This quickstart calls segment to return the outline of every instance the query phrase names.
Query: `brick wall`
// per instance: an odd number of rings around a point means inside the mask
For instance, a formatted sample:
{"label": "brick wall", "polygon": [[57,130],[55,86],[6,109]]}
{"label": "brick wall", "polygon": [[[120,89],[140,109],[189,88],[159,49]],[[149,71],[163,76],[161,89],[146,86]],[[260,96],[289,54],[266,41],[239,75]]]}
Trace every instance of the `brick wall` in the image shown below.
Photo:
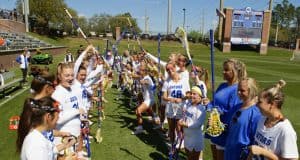
{"label": "brick wall", "polygon": [[223,34],[222,40],[223,44],[222,42],[223,47],[222,48],[222,52],[227,53],[225,52],[230,52],[231,50],[231,41],[230,43],[231,35],[232,21],[232,17],[233,9],[231,8],[225,8],[224,11],[225,16],[226,16],[225,20],[223,24],[223,32],[222,36]]}
{"label": "brick wall", "polygon": [[269,19],[271,19],[271,15],[269,10],[265,10],[267,11],[264,11],[263,19],[262,34],[261,41],[260,50],[260,54],[267,54],[268,44],[269,38],[270,24],[271,20]]}

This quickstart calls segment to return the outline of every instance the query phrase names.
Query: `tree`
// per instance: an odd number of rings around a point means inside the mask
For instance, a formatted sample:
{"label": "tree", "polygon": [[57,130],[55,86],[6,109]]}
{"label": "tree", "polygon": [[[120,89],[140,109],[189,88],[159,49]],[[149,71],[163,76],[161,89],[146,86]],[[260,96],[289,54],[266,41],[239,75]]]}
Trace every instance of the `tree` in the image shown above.
{"label": "tree", "polygon": [[195,43],[198,43],[201,37],[202,39],[203,37],[203,36],[200,32],[193,30],[192,31],[188,33],[188,37],[189,41],[191,41]]}
{"label": "tree", "polygon": [[[36,26],[38,27],[42,27],[43,29],[47,29],[54,26],[56,28],[61,27],[63,22],[65,22],[67,18],[65,13],[64,10],[67,6],[64,2],[64,0],[49,0],[45,1],[37,0],[29,0],[30,13],[29,17],[34,16],[36,19]],[[17,3],[17,8],[23,7],[22,6],[22,0],[18,0]]]}
{"label": "tree", "polygon": [[103,33],[105,33],[105,31],[108,25],[109,21],[109,19],[113,16],[103,13],[101,14],[96,14],[92,16],[89,20],[89,26],[92,32],[93,31],[94,31],[98,33],[98,34]]}
{"label": "tree", "polygon": [[[272,15],[272,27],[275,28],[276,28],[277,23],[279,26],[279,33],[278,40],[288,42],[290,43],[294,41],[297,34],[299,34],[299,28],[298,30],[294,28],[298,25],[294,25],[297,20],[297,11],[294,5],[288,2],[290,1],[286,0],[282,0],[282,4],[278,4],[274,7]],[[275,37],[275,33],[271,32],[270,37]]]}
{"label": "tree", "polygon": [[274,8],[273,11],[276,15],[277,16],[273,16],[272,20],[278,20],[279,23],[281,27],[289,27],[292,20],[294,19],[295,7],[293,4],[289,3],[289,1],[287,0],[283,0],[281,4],[277,4]]}
{"label": "tree", "polygon": [[120,14],[110,18],[109,21],[108,25],[112,28],[112,31],[115,35],[115,31],[114,28],[117,27],[121,27],[121,31],[123,31],[127,29],[128,31],[130,30],[129,23],[127,19],[128,17],[132,25],[133,29],[136,33],[140,33],[141,31],[141,30],[137,25],[136,19],[133,19],[130,13],[126,12],[128,13]]}
{"label": "tree", "polygon": [[300,38],[300,6],[296,8],[295,11],[295,15],[296,27],[297,37]]}

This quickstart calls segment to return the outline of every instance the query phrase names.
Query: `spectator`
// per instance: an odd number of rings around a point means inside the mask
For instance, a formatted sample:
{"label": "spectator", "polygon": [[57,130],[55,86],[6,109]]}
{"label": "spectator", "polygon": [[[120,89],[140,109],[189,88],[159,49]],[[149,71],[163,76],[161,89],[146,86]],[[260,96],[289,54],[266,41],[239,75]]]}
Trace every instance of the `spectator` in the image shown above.
{"label": "spectator", "polygon": [[74,62],[74,59],[72,54],[70,50],[68,49],[67,49],[65,57],[64,62]]}
{"label": "spectator", "polygon": [[25,47],[23,53],[19,55],[16,59],[16,62],[20,64],[20,68],[22,72],[23,80],[22,82],[24,83],[28,81],[26,79],[27,75],[28,67],[29,63],[29,59],[28,55],[29,55],[30,57],[30,53],[28,54],[28,51],[27,47]]}
{"label": "spectator", "polygon": [[106,57],[105,58],[107,62],[110,66],[111,67],[113,67],[114,63],[114,56],[112,54],[111,50],[108,50],[106,54]]}
{"label": "spectator", "polygon": [[16,8],[14,8],[13,13],[13,18],[16,22],[17,20],[17,12]]}
{"label": "spectator", "polygon": [[[28,59],[29,63],[31,59],[31,53],[26,46],[24,49],[26,53],[26,55]],[[41,52],[40,48],[37,48],[36,51],[41,53]]]}
{"label": "spectator", "polygon": [[80,45],[80,47],[77,51],[77,57],[76,57],[77,59],[84,50],[83,45]]}
{"label": "spectator", "polygon": [[6,40],[4,38],[0,37],[0,46],[4,46],[6,44]]}

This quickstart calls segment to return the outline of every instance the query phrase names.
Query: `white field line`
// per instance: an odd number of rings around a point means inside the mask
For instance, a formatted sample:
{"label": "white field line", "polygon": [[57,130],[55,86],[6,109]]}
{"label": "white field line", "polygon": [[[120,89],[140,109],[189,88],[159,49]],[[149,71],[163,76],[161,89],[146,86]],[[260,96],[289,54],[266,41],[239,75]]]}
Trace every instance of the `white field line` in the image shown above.
{"label": "white field line", "polygon": [[2,105],[3,105],[9,101],[13,99],[17,96],[21,94],[25,91],[28,90],[29,86],[26,86],[26,87],[22,89],[22,90],[11,96],[2,102],[0,103],[0,107],[2,107]]}

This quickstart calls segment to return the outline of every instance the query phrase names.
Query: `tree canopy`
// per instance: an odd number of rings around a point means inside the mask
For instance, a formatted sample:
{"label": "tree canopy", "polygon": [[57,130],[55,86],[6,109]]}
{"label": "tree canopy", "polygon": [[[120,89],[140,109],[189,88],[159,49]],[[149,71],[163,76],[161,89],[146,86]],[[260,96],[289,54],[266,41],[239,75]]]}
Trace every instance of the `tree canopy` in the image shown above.
{"label": "tree canopy", "polygon": [[[99,34],[100,33],[111,32],[115,32],[114,28],[118,26],[123,30],[126,28],[129,28],[129,23],[128,25],[127,17],[129,18],[132,24],[135,31],[139,32],[142,31],[138,28],[136,20],[132,18],[130,13],[119,14],[115,16],[110,15],[105,13],[96,14],[89,18],[82,16],[78,16],[77,12],[73,9],[68,7],[64,1],[65,0],[49,0],[45,1],[39,0],[29,0],[30,12],[29,19],[34,19],[35,23],[31,23],[32,27],[41,28],[45,30],[52,28],[56,29],[63,30],[71,34],[75,33],[72,25],[63,8],[67,8],[71,14],[76,20],[84,32],[88,33],[89,31],[93,31]],[[22,0],[17,0],[16,4],[19,9],[22,8]]]}

